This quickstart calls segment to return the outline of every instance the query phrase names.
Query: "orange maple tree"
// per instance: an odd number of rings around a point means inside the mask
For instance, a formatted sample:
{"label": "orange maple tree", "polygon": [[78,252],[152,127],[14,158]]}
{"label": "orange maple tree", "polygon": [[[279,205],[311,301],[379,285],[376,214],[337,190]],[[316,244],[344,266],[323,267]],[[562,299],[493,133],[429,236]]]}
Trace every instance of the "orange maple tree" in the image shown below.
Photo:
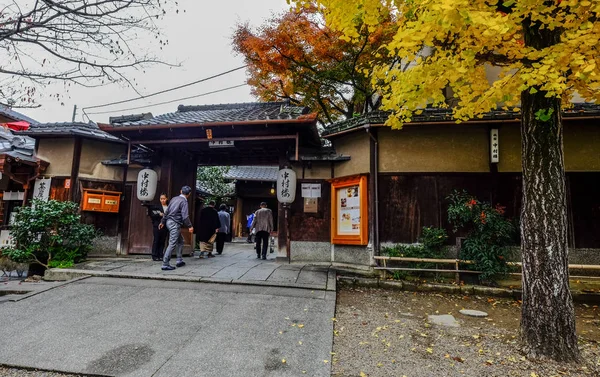
{"label": "orange maple tree", "polygon": [[248,83],[253,88],[252,93],[262,100],[269,101],[285,99],[297,104],[311,107],[318,106],[317,111],[321,122],[329,123],[378,109],[382,99],[377,95],[371,83],[372,67],[377,64],[394,64],[380,48],[389,42],[398,29],[390,14],[383,16],[378,26],[369,28],[358,25],[357,30],[360,37],[351,41],[343,36],[342,32],[335,31],[326,26],[322,13],[315,5],[309,6],[294,8],[286,12],[274,16],[258,28],[253,28],[247,23],[237,24],[233,37],[233,47],[235,52],[243,55],[248,66]]}

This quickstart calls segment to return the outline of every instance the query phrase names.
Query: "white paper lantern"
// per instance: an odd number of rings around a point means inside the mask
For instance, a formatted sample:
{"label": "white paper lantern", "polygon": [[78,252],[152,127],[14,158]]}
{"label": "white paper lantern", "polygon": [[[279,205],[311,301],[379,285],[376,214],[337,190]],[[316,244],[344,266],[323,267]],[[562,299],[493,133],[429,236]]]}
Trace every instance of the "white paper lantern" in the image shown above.
{"label": "white paper lantern", "polygon": [[277,190],[277,197],[279,202],[285,204],[289,204],[294,202],[296,193],[296,173],[291,169],[285,168],[279,170],[278,174],[276,192]]}
{"label": "white paper lantern", "polygon": [[137,198],[141,201],[152,201],[155,197],[157,186],[157,181],[158,175],[154,170],[148,169],[143,169],[138,173],[137,186]]}

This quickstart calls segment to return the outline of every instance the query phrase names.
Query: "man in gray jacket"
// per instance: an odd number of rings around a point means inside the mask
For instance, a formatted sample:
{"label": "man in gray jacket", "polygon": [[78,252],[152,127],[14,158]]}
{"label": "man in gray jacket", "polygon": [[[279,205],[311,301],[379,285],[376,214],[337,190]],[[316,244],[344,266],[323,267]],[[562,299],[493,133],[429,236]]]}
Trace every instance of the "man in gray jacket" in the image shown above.
{"label": "man in gray jacket", "polygon": [[273,230],[273,218],[272,211],[267,208],[266,202],[262,202],[260,205],[260,209],[256,211],[251,227],[256,229],[256,244],[257,258],[261,259],[261,251],[262,253],[262,259],[266,260],[269,238],[270,234]]}
{"label": "man in gray jacket", "polygon": [[[169,244],[164,254],[162,270],[173,270],[177,267],[181,267],[185,265],[182,255],[184,240],[181,234],[181,226],[188,228],[189,232],[193,234],[193,227],[189,217],[188,200],[192,190],[189,186],[183,186],[179,195],[171,199],[159,226],[159,230],[166,226],[169,234]],[[177,257],[176,267],[170,266],[170,260],[172,253],[175,248]]]}

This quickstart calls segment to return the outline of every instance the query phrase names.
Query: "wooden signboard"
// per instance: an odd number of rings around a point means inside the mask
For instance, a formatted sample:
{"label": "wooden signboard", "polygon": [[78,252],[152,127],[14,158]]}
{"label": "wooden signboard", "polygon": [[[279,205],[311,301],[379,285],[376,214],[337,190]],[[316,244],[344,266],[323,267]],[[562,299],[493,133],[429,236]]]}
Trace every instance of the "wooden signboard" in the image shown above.
{"label": "wooden signboard", "polygon": [[331,222],[331,244],[359,245],[368,245],[368,209],[367,186],[367,176],[357,176],[333,180],[331,183],[331,211],[332,215]]}
{"label": "wooden signboard", "polygon": [[81,207],[83,211],[105,212],[114,213],[119,213],[119,208],[121,192],[106,191],[98,190],[84,189]]}

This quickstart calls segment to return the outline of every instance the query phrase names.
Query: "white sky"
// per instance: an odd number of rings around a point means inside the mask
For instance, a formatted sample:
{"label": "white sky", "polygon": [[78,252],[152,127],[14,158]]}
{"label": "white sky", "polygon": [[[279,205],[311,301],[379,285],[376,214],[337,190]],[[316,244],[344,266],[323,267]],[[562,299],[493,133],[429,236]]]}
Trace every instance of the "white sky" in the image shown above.
{"label": "white sky", "polygon": [[[279,13],[289,7],[285,0],[228,0],[222,1],[179,0],[180,8],[179,14],[168,15],[158,24],[170,42],[162,51],[150,41],[140,41],[141,45],[164,61],[172,63],[180,63],[181,67],[155,66],[144,73],[131,70],[127,76],[138,81],[137,90],[143,94],[149,94],[217,74],[244,65],[242,56],[235,56],[231,46],[231,36],[237,22],[249,21],[252,26],[258,26],[271,16],[273,12]],[[151,112],[155,115],[176,111],[178,104],[195,105],[257,101],[250,94],[250,88],[246,86],[194,99],[140,109],[125,111],[118,110],[172,100],[216,90],[244,83],[246,78],[245,70],[240,70],[233,73],[186,88],[150,98],[104,108],[87,110],[87,113],[116,110],[113,114],[90,115],[91,120],[98,122],[107,122],[109,116]],[[71,121],[74,104],[80,108],[136,97],[136,92],[131,88],[114,84],[97,88],[72,87],[65,94],[63,84],[59,83],[42,89],[43,95],[37,99],[42,106],[36,109],[14,109],[41,122],[58,122]],[[54,93],[64,93],[65,97],[59,100],[47,97]],[[78,109],[76,121],[87,121]]]}

